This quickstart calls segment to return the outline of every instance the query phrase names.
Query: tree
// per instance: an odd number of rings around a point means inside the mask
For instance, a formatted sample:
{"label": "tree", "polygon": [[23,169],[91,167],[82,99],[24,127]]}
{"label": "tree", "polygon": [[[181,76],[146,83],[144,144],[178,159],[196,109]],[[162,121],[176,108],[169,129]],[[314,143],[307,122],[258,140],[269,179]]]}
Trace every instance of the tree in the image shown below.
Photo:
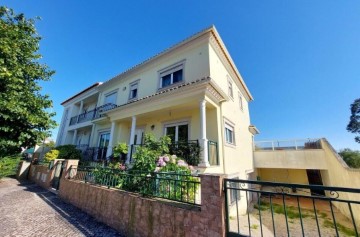
{"label": "tree", "polygon": [[360,151],[352,150],[348,148],[344,148],[346,149],[340,150],[339,154],[341,155],[343,159],[347,164],[349,167],[354,168],[360,168]]}
{"label": "tree", "polygon": [[[360,134],[360,98],[358,99],[356,99],[353,104],[352,103],[350,108],[351,112],[350,121],[349,124],[347,126],[347,130],[352,133],[356,133]],[[356,142],[360,143],[360,136],[356,136],[355,139]]]}
{"label": "tree", "polygon": [[49,134],[48,131],[56,126],[55,121],[51,118],[56,114],[48,111],[52,106],[52,102],[47,94],[42,96],[39,82],[44,81],[48,81],[54,73],[48,66],[39,62],[41,56],[38,52],[41,38],[38,34],[35,27],[35,20],[25,18],[24,14],[17,14],[11,9],[0,5],[0,157],[13,154],[19,152],[22,147],[30,147],[35,145],[37,141]]}

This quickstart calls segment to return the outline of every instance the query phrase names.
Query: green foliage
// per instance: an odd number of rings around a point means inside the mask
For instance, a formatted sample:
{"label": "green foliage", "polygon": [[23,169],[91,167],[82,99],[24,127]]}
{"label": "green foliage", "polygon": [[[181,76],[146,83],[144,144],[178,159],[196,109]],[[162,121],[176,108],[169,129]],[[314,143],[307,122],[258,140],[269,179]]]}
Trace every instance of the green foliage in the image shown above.
{"label": "green foliage", "polygon": [[44,81],[48,81],[54,73],[48,66],[39,62],[42,56],[39,53],[39,43],[41,39],[35,28],[35,20],[25,18],[24,14],[17,14],[12,10],[0,5],[0,110],[0,154],[4,156],[17,153],[21,150],[21,147],[33,147],[40,137],[49,136],[46,132],[56,126],[55,120],[50,119],[56,114],[46,111],[52,107],[52,102],[47,94],[42,96],[39,82]]}
{"label": "green foliage", "polygon": [[49,162],[54,160],[58,158],[59,154],[59,150],[54,149],[52,150],[51,150],[45,154],[44,158],[46,162]]}
{"label": "green foliage", "polygon": [[[348,125],[347,126],[347,130],[352,133],[359,134],[360,134],[360,98],[354,101],[350,108],[351,112],[350,120]],[[360,143],[360,136],[356,136],[355,139],[356,142]]]}
{"label": "green foliage", "polygon": [[62,145],[55,148],[59,151],[58,159],[81,159],[81,151],[77,149],[75,145]]}
{"label": "green foliage", "polygon": [[347,164],[349,167],[354,168],[360,168],[360,151],[352,150],[348,148],[344,148],[346,149],[340,150],[339,155],[341,155],[343,159]]}
{"label": "green foliage", "polygon": [[156,161],[158,157],[169,152],[169,148],[168,147],[171,141],[169,137],[166,136],[162,137],[157,141],[153,134],[145,134],[144,138],[144,142],[143,146],[136,147],[136,151],[134,155],[134,160],[132,165],[132,169],[136,170],[149,171],[154,171],[156,166]]}
{"label": "green foliage", "polygon": [[[339,231],[345,235],[346,236],[358,236],[359,233],[356,234],[355,230],[354,230],[343,225],[339,223],[336,223],[336,226],[338,230]],[[335,229],[335,227],[333,221],[325,220],[324,219],[324,224],[323,222],[324,227],[329,227],[333,229]]]}
{"label": "green foliage", "polygon": [[[193,202],[199,185],[195,183],[198,182],[197,178],[191,176],[191,171],[187,164],[182,159],[178,158],[174,155],[166,155],[169,151],[168,147],[171,141],[168,136],[163,137],[158,140],[151,134],[146,134],[144,140],[143,146],[137,147],[134,156],[134,160],[129,169],[119,162],[114,162],[109,165],[110,168],[97,167],[93,172],[95,181],[98,184],[114,187],[129,191],[141,193],[145,196],[152,196],[163,197],[175,200]],[[189,184],[189,181],[195,181]]]}
{"label": "green foliage", "polygon": [[113,150],[113,154],[115,157],[119,157],[120,155],[127,154],[128,152],[129,147],[128,146],[126,143],[120,143],[114,147]]}
{"label": "green foliage", "polygon": [[1,158],[0,159],[0,179],[7,176],[15,175],[17,166],[20,160],[20,156],[9,156]]}

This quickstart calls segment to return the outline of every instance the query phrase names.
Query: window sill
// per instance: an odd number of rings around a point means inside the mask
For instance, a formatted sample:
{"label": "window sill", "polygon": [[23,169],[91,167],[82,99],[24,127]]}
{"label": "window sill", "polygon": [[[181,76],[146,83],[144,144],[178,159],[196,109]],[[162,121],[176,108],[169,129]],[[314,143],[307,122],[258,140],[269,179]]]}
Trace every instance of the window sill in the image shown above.
{"label": "window sill", "polygon": [[228,147],[236,149],[236,144],[233,144],[225,142],[224,145]]}

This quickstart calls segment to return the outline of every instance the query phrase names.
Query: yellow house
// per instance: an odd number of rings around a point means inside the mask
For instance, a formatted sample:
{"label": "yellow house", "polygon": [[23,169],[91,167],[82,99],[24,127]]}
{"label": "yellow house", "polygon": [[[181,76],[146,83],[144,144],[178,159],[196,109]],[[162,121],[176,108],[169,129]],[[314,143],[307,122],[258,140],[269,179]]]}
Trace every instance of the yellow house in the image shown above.
{"label": "yellow house", "polygon": [[[145,133],[153,133],[157,138],[166,135],[171,137],[173,143],[188,142],[198,144],[201,148],[200,160],[199,164],[195,164],[201,172],[226,173],[232,177],[247,178],[254,172],[253,157],[253,137],[257,132],[256,128],[250,124],[250,120],[248,103],[253,99],[215,27],[211,26],[129,69],[103,83],[96,83],[63,102],[64,112],[57,139],[57,145],[74,144],[85,152],[95,148],[97,153],[108,157],[112,152],[112,147],[121,142],[125,142],[130,145],[141,144]],[[130,162],[130,154],[126,162]]]}

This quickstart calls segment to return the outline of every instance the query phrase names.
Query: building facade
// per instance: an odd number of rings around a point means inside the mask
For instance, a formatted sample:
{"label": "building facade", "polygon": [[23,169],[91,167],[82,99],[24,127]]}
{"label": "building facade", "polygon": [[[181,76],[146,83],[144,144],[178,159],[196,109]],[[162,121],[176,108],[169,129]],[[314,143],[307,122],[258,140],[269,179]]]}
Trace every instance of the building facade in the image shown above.
{"label": "building facade", "polygon": [[253,136],[256,130],[250,123],[249,108],[248,103],[253,99],[216,29],[213,26],[194,35],[103,83],[96,83],[63,102],[64,111],[57,139],[57,145],[74,144],[84,151],[89,148],[100,149],[103,155],[110,156],[112,152],[112,147],[120,142],[124,142],[130,145],[141,144],[144,134],[152,133],[158,138],[165,135],[169,135],[173,143],[188,142],[196,142],[201,148],[200,161],[197,167],[201,172],[222,173],[230,174],[234,177],[245,178],[254,170],[252,149],[253,145]]}

